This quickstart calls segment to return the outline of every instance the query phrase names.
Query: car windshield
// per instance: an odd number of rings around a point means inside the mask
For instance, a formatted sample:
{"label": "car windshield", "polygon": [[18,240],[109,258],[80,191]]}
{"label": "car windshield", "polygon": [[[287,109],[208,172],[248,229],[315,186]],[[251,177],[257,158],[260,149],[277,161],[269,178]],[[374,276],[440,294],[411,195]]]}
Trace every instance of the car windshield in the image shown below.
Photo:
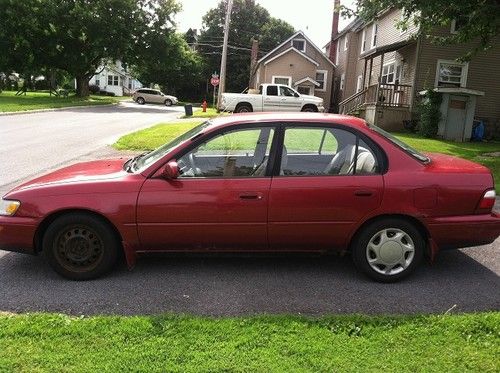
{"label": "car windshield", "polygon": [[423,163],[427,163],[431,161],[427,156],[421,153],[415,149],[384,130],[378,127],[373,125],[369,125],[369,128],[373,130],[381,135],[400,148],[404,151]]}
{"label": "car windshield", "polygon": [[206,121],[183,134],[176,138],[170,142],[165,144],[153,151],[145,153],[139,156],[128,161],[125,165],[126,169],[133,172],[141,170],[149,166],[161,158],[173,149],[182,143],[188,140],[192,139],[202,133],[211,123],[210,121]]}

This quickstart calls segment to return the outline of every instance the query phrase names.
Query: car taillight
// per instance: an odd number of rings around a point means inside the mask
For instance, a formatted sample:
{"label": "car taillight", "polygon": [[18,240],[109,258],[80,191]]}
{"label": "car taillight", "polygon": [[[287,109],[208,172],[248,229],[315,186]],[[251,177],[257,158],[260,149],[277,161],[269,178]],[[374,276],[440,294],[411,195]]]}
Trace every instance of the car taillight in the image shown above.
{"label": "car taillight", "polygon": [[484,193],[484,194],[479,204],[478,208],[479,212],[491,212],[493,207],[495,203],[496,194],[495,190],[489,190]]}

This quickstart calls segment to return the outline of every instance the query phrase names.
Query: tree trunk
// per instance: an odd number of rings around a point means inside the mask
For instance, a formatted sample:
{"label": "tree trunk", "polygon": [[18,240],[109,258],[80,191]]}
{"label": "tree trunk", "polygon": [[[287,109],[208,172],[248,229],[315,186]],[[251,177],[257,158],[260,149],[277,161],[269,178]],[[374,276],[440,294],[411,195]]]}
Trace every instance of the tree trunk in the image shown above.
{"label": "tree trunk", "polygon": [[88,97],[89,95],[89,81],[90,79],[86,76],[77,76],[76,79],[77,86],[76,89],[76,95],[79,97]]}

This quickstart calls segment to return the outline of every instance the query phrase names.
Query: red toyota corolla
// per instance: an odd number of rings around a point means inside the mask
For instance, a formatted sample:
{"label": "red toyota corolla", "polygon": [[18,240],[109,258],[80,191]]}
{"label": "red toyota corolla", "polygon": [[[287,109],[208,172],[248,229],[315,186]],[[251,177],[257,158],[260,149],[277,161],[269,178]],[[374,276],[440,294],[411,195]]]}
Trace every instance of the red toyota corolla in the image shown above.
{"label": "red toyota corolla", "polygon": [[492,243],[500,234],[500,217],[491,211],[495,201],[494,181],[489,169],[469,161],[445,155],[420,153],[376,127],[371,127],[358,118],[326,114],[278,113],[235,115],[206,122],[156,150],[126,161],[110,160],[77,164],[38,178],[16,188],[3,197],[0,208],[0,248],[32,254],[43,253],[56,272],[70,279],[83,280],[95,278],[110,270],[123,252],[130,268],[141,254],[156,252],[290,252],[321,253],[349,251],[359,269],[375,280],[387,282],[398,280],[412,272],[426,254],[432,259],[439,250]]}

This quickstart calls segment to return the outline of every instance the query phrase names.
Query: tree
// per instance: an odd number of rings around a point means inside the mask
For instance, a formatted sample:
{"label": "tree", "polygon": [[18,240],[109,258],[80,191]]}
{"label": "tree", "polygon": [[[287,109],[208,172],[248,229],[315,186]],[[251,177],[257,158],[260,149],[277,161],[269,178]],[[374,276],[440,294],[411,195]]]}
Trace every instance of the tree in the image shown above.
{"label": "tree", "polygon": [[[227,67],[226,90],[231,91],[241,91],[248,86],[250,71],[251,41],[253,37],[260,41],[260,56],[274,48],[294,33],[293,27],[284,21],[271,17],[268,11],[253,0],[234,0],[229,36],[229,47]],[[210,76],[211,73],[219,71],[223,39],[223,30],[227,1],[221,1],[217,7],[208,11],[203,18],[203,27],[198,41],[199,53],[204,57],[205,76]]]}
{"label": "tree", "polygon": [[18,69],[16,61],[28,66],[61,69],[75,76],[77,84],[77,95],[84,97],[89,95],[88,82],[102,63],[108,60],[136,61],[137,57],[137,50],[143,47],[144,42],[155,35],[175,32],[173,17],[180,9],[180,5],[174,0],[0,0],[2,40],[6,40],[5,49],[13,56],[2,63]]}
{"label": "tree", "polygon": [[194,85],[202,79],[201,71],[202,71],[201,59],[188,45],[185,40],[183,35],[172,33],[166,33],[162,34],[158,34],[148,40],[140,50],[140,60],[136,61],[134,71],[138,74],[139,80],[147,85],[156,83],[162,86],[163,89],[170,94],[176,94],[182,97],[188,97],[192,96],[191,91]]}
{"label": "tree", "polygon": [[[420,27],[419,35],[425,35],[435,42],[444,44],[451,43],[457,43],[476,42],[475,46],[461,58],[468,60],[479,51],[490,49],[494,44],[494,39],[500,32],[500,0],[494,0],[374,0],[357,0],[353,10],[342,6],[342,15],[347,16],[359,16],[366,20],[374,19],[380,12],[392,7],[403,9],[403,20],[397,25],[404,30],[412,23]],[[443,36],[432,35],[432,31],[438,26],[449,26],[453,20],[459,22],[460,26],[455,34]]]}

